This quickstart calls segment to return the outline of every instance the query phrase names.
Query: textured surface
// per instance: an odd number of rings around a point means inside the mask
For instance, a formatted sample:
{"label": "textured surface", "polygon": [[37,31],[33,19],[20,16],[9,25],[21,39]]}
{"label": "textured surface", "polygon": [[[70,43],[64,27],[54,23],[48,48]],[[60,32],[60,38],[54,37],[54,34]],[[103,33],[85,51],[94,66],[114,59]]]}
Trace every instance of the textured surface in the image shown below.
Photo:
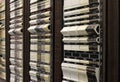
{"label": "textured surface", "polygon": [[5,80],[1,79],[0,78],[0,82],[7,82]]}

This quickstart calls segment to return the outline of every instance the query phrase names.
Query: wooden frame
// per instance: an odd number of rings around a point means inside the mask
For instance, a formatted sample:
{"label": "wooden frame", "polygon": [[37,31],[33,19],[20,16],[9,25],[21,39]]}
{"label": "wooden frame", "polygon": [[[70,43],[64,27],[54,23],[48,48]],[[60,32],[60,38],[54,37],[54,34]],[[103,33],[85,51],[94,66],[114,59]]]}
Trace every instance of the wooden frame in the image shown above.
{"label": "wooden frame", "polygon": [[119,72],[120,74],[119,70],[120,70],[119,68],[120,64],[119,66],[120,56],[119,57],[120,53],[119,49],[120,51],[119,45],[120,47],[119,41],[120,43],[119,33],[120,35],[119,22],[119,0],[110,0],[112,1],[107,1],[107,18],[106,16],[107,24],[106,22],[107,26],[107,39],[106,37],[107,41],[107,82],[118,82],[120,81],[119,76]]}
{"label": "wooden frame", "polygon": [[106,39],[107,40],[106,36],[107,38],[106,34],[107,36],[106,29],[107,25],[106,24],[106,14],[107,16],[106,11],[106,6],[107,8],[106,4],[106,0],[102,0],[102,7],[103,5],[102,14],[103,14],[102,17],[102,22],[103,26],[102,24],[103,28],[103,37],[104,35],[103,40],[103,55],[102,59],[103,57],[102,63],[103,61],[103,70],[102,68],[103,74],[102,72],[103,76],[102,79],[103,77],[103,82],[107,82],[107,81],[106,74],[107,76],[106,71],[106,63],[107,65],[106,60],[107,56],[106,58],[107,51],[106,53],[107,43]]}
{"label": "wooden frame", "polygon": [[62,30],[63,22],[63,0],[53,0],[53,8],[52,9],[54,10],[54,14],[52,15],[54,15],[53,19],[54,31],[54,35],[53,33],[54,37],[53,35],[54,39],[54,58],[53,56],[54,60],[54,65],[53,70],[54,70],[53,74],[54,78],[53,76],[54,80],[53,82],[61,82],[62,80],[62,73],[61,64],[63,59],[63,55],[62,51],[63,53],[62,49],[63,51],[62,46],[62,34],[60,32],[61,28]]}
{"label": "wooden frame", "polygon": [[8,34],[9,26],[10,22],[9,24],[10,17],[9,10],[10,12],[10,8],[9,5],[10,7],[9,0],[4,1],[6,2],[5,7],[6,8],[5,11],[6,12],[5,15],[5,26],[6,30],[5,28],[6,34],[6,46],[7,44],[6,49],[6,82],[9,82],[10,80],[10,71],[9,67],[10,63],[9,59],[10,57],[10,35]]}
{"label": "wooden frame", "polygon": [[29,66],[30,58],[30,34],[27,29],[30,27],[29,21],[30,19],[29,20],[30,12],[30,3],[29,5],[30,1],[29,3],[30,0],[23,0],[23,82],[31,81],[30,80],[29,72],[30,68]]}

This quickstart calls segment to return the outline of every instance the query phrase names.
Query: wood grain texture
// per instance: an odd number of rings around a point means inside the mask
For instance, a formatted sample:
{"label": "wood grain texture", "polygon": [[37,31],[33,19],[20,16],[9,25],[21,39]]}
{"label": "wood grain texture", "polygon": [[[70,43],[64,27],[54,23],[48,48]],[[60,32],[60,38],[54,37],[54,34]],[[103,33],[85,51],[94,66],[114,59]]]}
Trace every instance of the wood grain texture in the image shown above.
{"label": "wood grain texture", "polygon": [[106,0],[102,0],[103,4],[102,6],[103,6],[102,12],[103,16],[102,17],[103,21],[102,19],[103,29],[103,37],[104,35],[103,40],[103,50],[102,48],[103,51],[102,53],[103,55],[102,59],[103,57],[102,61],[103,63],[102,76],[103,79],[102,80],[103,82],[107,82],[107,81],[106,74],[107,76],[106,72],[107,68],[106,69],[107,65],[106,67],[107,63],[106,61],[107,55],[107,47],[106,49],[107,45],[107,38],[106,40],[107,34],[107,30],[106,32],[107,28],[106,29],[107,26],[106,21],[107,23],[106,18],[106,14],[107,16],[106,9],[107,5],[106,4]]}
{"label": "wood grain texture", "polygon": [[62,82],[62,74],[61,65],[63,56],[62,49],[62,34],[60,32],[61,28],[62,30],[63,22],[63,15],[62,17],[63,13],[62,10],[63,12],[63,0],[52,0],[53,2],[53,7],[52,5],[53,8],[51,9],[54,9],[54,14],[52,15],[53,17],[53,23],[54,27],[52,28],[54,28],[53,33],[54,31],[53,36],[54,34],[53,38],[54,36],[54,42],[53,40],[54,46],[54,58],[53,56],[54,60],[54,65],[53,66],[54,68],[53,77],[54,75],[53,82]]}
{"label": "wood grain texture", "polygon": [[23,74],[24,78],[23,76],[23,82],[29,82],[30,80],[29,74],[30,66],[29,68],[30,56],[30,35],[27,29],[30,27],[29,21],[30,19],[29,20],[30,12],[30,5],[29,0],[23,0]]}
{"label": "wood grain texture", "polygon": [[10,35],[8,33],[10,23],[9,22],[10,18],[10,14],[9,13],[10,9],[9,4],[10,6],[9,1],[10,0],[5,0],[5,9],[6,7],[5,11],[6,9],[5,16],[5,25],[6,29],[5,27],[6,34],[5,38],[6,37],[5,41],[6,39],[6,44],[4,45],[8,45],[6,47],[6,81],[9,82],[10,80],[10,71],[9,67],[10,63],[9,59],[10,57]]}
{"label": "wood grain texture", "polygon": [[118,5],[119,7],[119,3],[118,1],[120,0],[110,0],[112,1],[108,1],[107,4],[108,8],[107,6],[107,32],[108,30],[107,35],[107,41],[108,39],[107,44],[107,53],[108,51],[107,56],[107,82],[119,82],[119,54],[120,56],[119,49],[119,12]]}

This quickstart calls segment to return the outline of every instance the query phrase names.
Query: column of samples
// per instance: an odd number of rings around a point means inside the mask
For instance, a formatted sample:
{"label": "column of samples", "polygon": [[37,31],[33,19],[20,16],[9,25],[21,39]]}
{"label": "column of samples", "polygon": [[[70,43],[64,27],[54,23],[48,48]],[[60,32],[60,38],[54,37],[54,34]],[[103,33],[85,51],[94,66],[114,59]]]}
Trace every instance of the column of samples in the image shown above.
{"label": "column of samples", "polygon": [[51,33],[50,16],[50,11],[51,13],[50,8],[51,8],[50,5],[50,0],[30,0],[30,28],[29,26],[28,30],[30,33],[30,61],[29,66],[30,64],[30,69],[29,73],[30,75],[30,79],[31,81],[29,82],[51,82]]}
{"label": "column of samples", "polygon": [[22,61],[23,55],[22,56],[23,51],[22,48],[23,50],[23,37],[22,32],[23,24],[22,26],[23,22],[23,1],[21,0],[10,0],[10,23],[9,28],[11,29],[7,32],[10,34],[10,57],[9,62],[10,60],[10,67],[9,65],[10,69],[10,82],[23,82],[23,59]]}
{"label": "column of samples", "polygon": [[0,78],[5,79],[6,76],[4,75],[6,75],[5,70],[5,0],[0,0]]}
{"label": "column of samples", "polygon": [[62,64],[61,65],[63,73],[63,81],[61,82],[100,82],[100,77],[101,59],[101,38],[100,39],[101,34],[100,29],[101,31],[100,18],[101,18],[100,13],[100,1],[98,0],[64,0],[63,15],[64,13],[64,26],[61,32],[63,36],[63,40],[64,44],[63,43],[64,49],[64,60]]}

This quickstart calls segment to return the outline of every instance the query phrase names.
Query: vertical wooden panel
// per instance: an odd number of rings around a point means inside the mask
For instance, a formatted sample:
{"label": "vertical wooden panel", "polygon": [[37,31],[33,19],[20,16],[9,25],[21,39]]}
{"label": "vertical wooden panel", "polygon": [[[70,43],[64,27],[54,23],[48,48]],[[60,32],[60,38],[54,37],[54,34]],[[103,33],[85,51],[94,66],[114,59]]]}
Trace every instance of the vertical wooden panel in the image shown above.
{"label": "vertical wooden panel", "polygon": [[29,73],[30,67],[29,69],[30,55],[30,35],[28,31],[26,30],[28,29],[30,25],[29,24],[29,18],[30,12],[29,14],[30,10],[30,6],[29,1],[31,0],[23,0],[23,7],[24,5],[23,10],[23,74],[24,78],[23,76],[23,82],[29,82],[30,80]]}
{"label": "vertical wooden panel", "polygon": [[108,81],[106,82],[120,82],[118,81],[119,75],[118,77],[119,71],[118,72],[119,68],[119,54],[120,56],[119,49],[119,15],[118,11],[119,11],[118,7],[119,3],[118,0],[111,0],[107,2],[108,4],[108,9],[107,7],[108,11],[107,13],[108,19],[107,17],[108,22],[107,20],[108,28],[107,26],[108,30],[108,35],[107,40],[108,38],[108,44],[107,46],[108,50],[107,48],[108,52],[108,57],[107,57],[108,59],[107,64],[108,62],[107,67],[107,77]]}
{"label": "vertical wooden panel", "polygon": [[5,37],[6,42],[5,46],[6,44],[6,82],[10,82],[10,71],[9,67],[10,63],[9,59],[10,57],[10,35],[8,34],[9,26],[10,16],[9,12],[10,14],[9,10],[10,10],[9,4],[9,0],[6,0],[5,3],[5,13],[6,11],[5,16],[5,25],[6,37],[5,35],[6,39]]}
{"label": "vertical wooden panel", "polygon": [[54,37],[53,35],[54,39],[53,37],[54,41],[54,73],[53,71],[54,75],[53,73],[54,77],[54,82],[61,82],[62,80],[62,74],[61,65],[63,56],[62,51],[62,36],[60,32],[61,28],[62,30],[63,22],[62,24],[63,20],[63,17],[62,12],[63,14],[62,10],[63,12],[63,4],[62,6],[63,2],[62,0],[52,0],[54,1],[53,4],[54,2],[53,6],[54,12],[53,17],[54,15],[53,19],[54,31],[54,35],[53,33]]}
{"label": "vertical wooden panel", "polygon": [[106,0],[102,0],[102,20],[103,34],[103,57],[102,62],[103,60],[103,67],[102,72],[103,76],[102,74],[103,78],[103,82],[107,82],[106,73],[107,69],[106,68],[107,61],[106,63],[107,53],[107,43],[106,45],[107,41],[107,38],[106,40],[107,34],[107,26],[106,21],[107,23],[106,16],[106,9],[107,5],[106,4]]}

